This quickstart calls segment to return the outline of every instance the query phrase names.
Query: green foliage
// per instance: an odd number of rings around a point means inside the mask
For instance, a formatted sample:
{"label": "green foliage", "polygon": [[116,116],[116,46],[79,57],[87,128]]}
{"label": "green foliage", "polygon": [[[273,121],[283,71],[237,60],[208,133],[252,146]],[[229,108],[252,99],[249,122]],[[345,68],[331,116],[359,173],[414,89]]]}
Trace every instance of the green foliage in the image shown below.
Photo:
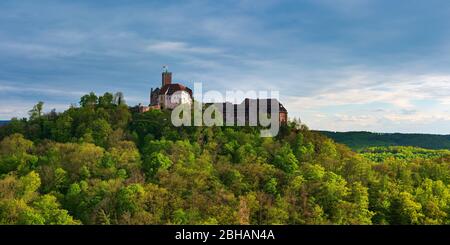
{"label": "green foliage", "polygon": [[0,224],[7,224],[395,224],[450,224],[450,152],[446,150],[429,150],[413,147],[379,147],[362,149],[358,154],[319,133],[308,130],[304,125],[294,122],[284,126],[276,138],[259,138],[259,129],[254,127],[173,127],[170,122],[170,111],[153,110],[145,113],[132,112],[126,105],[122,93],[106,93],[101,96],[91,93],[80,98],[80,107],[73,106],[64,112],[42,114],[42,102],[33,108],[29,119],[13,119],[8,125],[0,127]]}
{"label": "green foliage", "polygon": [[42,115],[43,108],[44,102],[40,101],[29,111],[30,119],[31,120],[39,119]]}
{"label": "green foliage", "polygon": [[413,147],[390,146],[392,147],[372,147],[361,150],[361,155],[375,162],[382,162],[390,158],[402,160],[412,161],[416,159],[437,159],[441,158],[450,157],[450,150],[431,150]]}
{"label": "green foliage", "polygon": [[286,144],[278,150],[274,158],[274,165],[281,169],[287,173],[291,173],[295,171],[298,167],[298,161],[288,144]]}
{"label": "green foliage", "polygon": [[94,94],[96,93],[91,92],[90,94],[85,95],[81,97],[80,101],[80,105],[83,107],[94,107],[98,102],[98,97]]}
{"label": "green foliage", "polygon": [[143,165],[143,169],[146,174],[149,178],[153,177],[157,172],[160,169],[164,170],[169,168],[172,164],[172,162],[168,157],[163,154],[159,152],[153,152],[149,157],[144,160]]}
{"label": "green foliage", "polygon": [[275,195],[278,193],[277,186],[278,184],[276,179],[275,178],[271,178],[266,184],[265,187],[265,191],[270,194]]}
{"label": "green foliage", "polygon": [[58,224],[79,224],[79,221],[73,219],[72,215],[69,215],[67,210],[61,209],[60,205],[55,196],[49,194],[41,195],[37,192],[41,182],[39,176],[36,172],[33,171],[28,174],[18,179],[15,175],[9,175],[0,180],[0,192],[2,193],[0,197],[0,223],[5,224],[47,224],[51,225]]}
{"label": "green foliage", "polygon": [[417,134],[386,133],[357,132],[341,132],[319,131],[321,133],[331,138],[337,142],[344,144],[355,150],[360,150],[371,147],[403,146],[410,146],[428,149],[450,149],[450,135]]}
{"label": "green foliage", "polygon": [[26,172],[30,171],[34,168],[37,161],[37,157],[31,154],[30,154],[33,148],[33,142],[24,138],[21,134],[13,134],[3,139],[0,143],[0,174],[5,174],[14,171]]}

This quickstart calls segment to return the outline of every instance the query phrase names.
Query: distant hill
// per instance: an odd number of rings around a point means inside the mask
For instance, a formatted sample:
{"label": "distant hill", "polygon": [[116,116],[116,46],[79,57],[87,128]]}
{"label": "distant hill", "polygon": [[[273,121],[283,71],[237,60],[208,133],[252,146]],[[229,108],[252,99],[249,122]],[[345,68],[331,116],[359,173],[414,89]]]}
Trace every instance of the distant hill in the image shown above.
{"label": "distant hill", "polygon": [[5,120],[0,120],[0,126],[6,125],[6,124],[10,122],[11,121]]}
{"label": "distant hill", "polygon": [[337,142],[344,144],[355,150],[360,150],[368,147],[385,146],[412,146],[430,149],[450,149],[450,135],[419,134],[386,133],[357,132],[341,132],[317,131],[331,138]]}

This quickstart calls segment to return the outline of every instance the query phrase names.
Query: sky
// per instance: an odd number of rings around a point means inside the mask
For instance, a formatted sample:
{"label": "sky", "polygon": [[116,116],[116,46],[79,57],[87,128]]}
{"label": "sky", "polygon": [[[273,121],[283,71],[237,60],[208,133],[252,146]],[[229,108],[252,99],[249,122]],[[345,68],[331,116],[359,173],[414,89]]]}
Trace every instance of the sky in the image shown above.
{"label": "sky", "polygon": [[222,92],[233,90],[279,91],[280,99],[289,112],[289,118],[298,118],[312,129],[339,131],[359,131],[450,134],[450,2],[446,0],[375,0],[370,0],[222,1],[127,1],[123,0],[95,1],[31,1],[1,0],[0,5],[0,120],[15,117],[26,117],[28,111],[39,101],[44,101],[46,112],[54,108],[61,111],[79,102],[79,96],[92,91],[98,93],[122,91],[128,104],[148,103],[149,88],[160,86],[162,66],[168,65],[174,80],[192,87],[195,82],[202,82],[204,91],[215,90]]}

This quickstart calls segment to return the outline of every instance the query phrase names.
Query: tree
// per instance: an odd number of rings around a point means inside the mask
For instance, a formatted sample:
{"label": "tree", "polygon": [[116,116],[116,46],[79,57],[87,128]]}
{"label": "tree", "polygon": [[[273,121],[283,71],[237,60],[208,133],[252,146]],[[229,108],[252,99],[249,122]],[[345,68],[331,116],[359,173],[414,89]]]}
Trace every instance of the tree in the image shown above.
{"label": "tree", "polygon": [[121,188],[118,192],[117,197],[117,210],[119,214],[119,215],[127,213],[129,213],[133,214],[139,211],[139,209],[142,209],[142,200],[145,195],[145,191],[143,187],[139,184],[132,184],[132,185],[125,187]]}
{"label": "tree", "polygon": [[265,191],[270,194],[275,195],[279,194],[278,193],[277,186],[278,184],[276,178],[272,178],[266,183],[265,187]]}
{"label": "tree", "polygon": [[448,212],[450,209],[450,191],[448,187],[440,180],[434,181],[430,179],[425,179],[421,184],[415,191],[415,196],[416,200],[420,203],[422,207],[423,213],[425,215],[424,220],[424,224],[443,224],[448,222],[449,218]]}
{"label": "tree", "polygon": [[21,134],[14,134],[3,139],[0,143],[0,173],[7,173],[11,171],[20,170],[26,172],[31,170],[34,168],[37,161],[37,157],[30,154],[30,153],[33,148],[33,142],[24,138]]}
{"label": "tree", "polygon": [[73,118],[70,116],[65,114],[57,118],[55,123],[53,127],[50,129],[51,133],[53,139],[59,142],[67,142],[71,140],[72,136],[72,130]]}
{"label": "tree", "polygon": [[369,203],[368,188],[365,187],[359,182],[352,183],[351,192],[346,201],[342,201],[338,204],[339,218],[339,222],[335,223],[346,224],[372,224],[371,220],[374,214],[375,213],[369,210]]}
{"label": "tree", "polygon": [[116,92],[114,95],[114,96],[113,100],[114,104],[119,105],[124,105],[126,104],[123,93],[121,92]]}
{"label": "tree", "polygon": [[102,119],[98,119],[94,121],[93,121],[89,128],[93,138],[95,144],[99,146],[106,146],[108,141],[108,136],[112,133],[112,129],[110,125],[106,120]]}
{"label": "tree", "polygon": [[7,136],[18,133],[24,135],[26,132],[26,127],[28,123],[26,118],[20,119],[16,118],[12,118],[10,122],[6,125],[1,126],[0,129],[0,139],[2,139],[6,137]]}
{"label": "tree", "polygon": [[96,96],[94,92],[92,92],[88,94],[81,97],[80,102],[81,107],[93,107],[97,105],[98,101],[98,97]]}
{"label": "tree", "polygon": [[4,126],[0,126],[0,224],[373,224],[450,224],[450,151],[395,146],[370,148],[355,152],[298,122],[286,124],[276,138],[260,138],[258,127],[174,127],[170,121],[170,110],[153,110],[143,113],[134,112],[125,104],[121,93],[106,93],[99,97],[91,92],[80,99],[80,107],[74,106],[63,112],[42,114],[43,102],[33,108],[30,119],[16,119]]}
{"label": "tree", "polygon": [[393,201],[391,208],[391,216],[390,224],[421,224],[424,217],[422,213],[422,205],[414,200],[414,197],[409,193],[404,191],[399,193],[399,194]]}
{"label": "tree", "polygon": [[160,169],[165,169],[169,168],[172,164],[172,161],[166,156],[163,153],[159,152],[153,152],[148,158],[144,159],[143,166],[143,168],[148,178],[152,178],[157,172]]}
{"label": "tree", "polygon": [[104,95],[99,97],[98,99],[98,103],[100,107],[105,108],[110,108],[113,103],[113,96],[112,94],[107,92],[108,93],[104,93]]}
{"label": "tree", "polygon": [[295,171],[298,167],[298,161],[292,151],[289,145],[285,144],[282,148],[278,150],[274,158],[274,165],[281,169],[287,173],[291,173]]}
{"label": "tree", "polygon": [[[79,224],[79,221],[74,220],[69,214],[67,210],[61,209],[56,197],[50,194],[43,195],[41,196],[37,191],[41,183],[39,176],[36,172],[32,171],[30,173],[18,179],[16,176],[12,175],[0,180],[0,193],[0,223],[5,224],[37,224],[41,225],[46,224]],[[4,192],[6,187],[9,191]]]}
{"label": "tree", "polygon": [[52,195],[47,194],[40,197],[32,203],[32,206],[43,219],[45,224],[54,225],[64,225],[68,224],[71,225],[75,224],[79,224],[79,221],[74,220],[68,213],[68,211],[60,208],[60,204],[57,201],[56,197]]}
{"label": "tree", "polygon": [[40,118],[42,115],[42,113],[44,102],[40,101],[29,111],[30,120],[32,120]]}
{"label": "tree", "polygon": [[131,120],[131,113],[130,113],[128,108],[126,105],[122,104],[116,108],[114,113],[112,114],[111,119],[113,128],[118,129],[122,129],[126,128]]}

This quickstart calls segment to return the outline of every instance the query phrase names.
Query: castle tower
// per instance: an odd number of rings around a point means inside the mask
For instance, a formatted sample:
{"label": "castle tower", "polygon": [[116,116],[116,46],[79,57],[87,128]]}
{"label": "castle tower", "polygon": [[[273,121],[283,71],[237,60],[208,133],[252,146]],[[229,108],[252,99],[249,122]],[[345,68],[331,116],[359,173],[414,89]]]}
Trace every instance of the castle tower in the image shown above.
{"label": "castle tower", "polygon": [[167,66],[163,66],[162,81],[162,88],[165,85],[171,84],[172,82],[172,73],[168,71],[168,67]]}
{"label": "castle tower", "polygon": [[152,105],[153,103],[153,99],[152,101],[153,93],[153,88],[151,88],[150,94],[149,99],[150,97],[149,104]]}

